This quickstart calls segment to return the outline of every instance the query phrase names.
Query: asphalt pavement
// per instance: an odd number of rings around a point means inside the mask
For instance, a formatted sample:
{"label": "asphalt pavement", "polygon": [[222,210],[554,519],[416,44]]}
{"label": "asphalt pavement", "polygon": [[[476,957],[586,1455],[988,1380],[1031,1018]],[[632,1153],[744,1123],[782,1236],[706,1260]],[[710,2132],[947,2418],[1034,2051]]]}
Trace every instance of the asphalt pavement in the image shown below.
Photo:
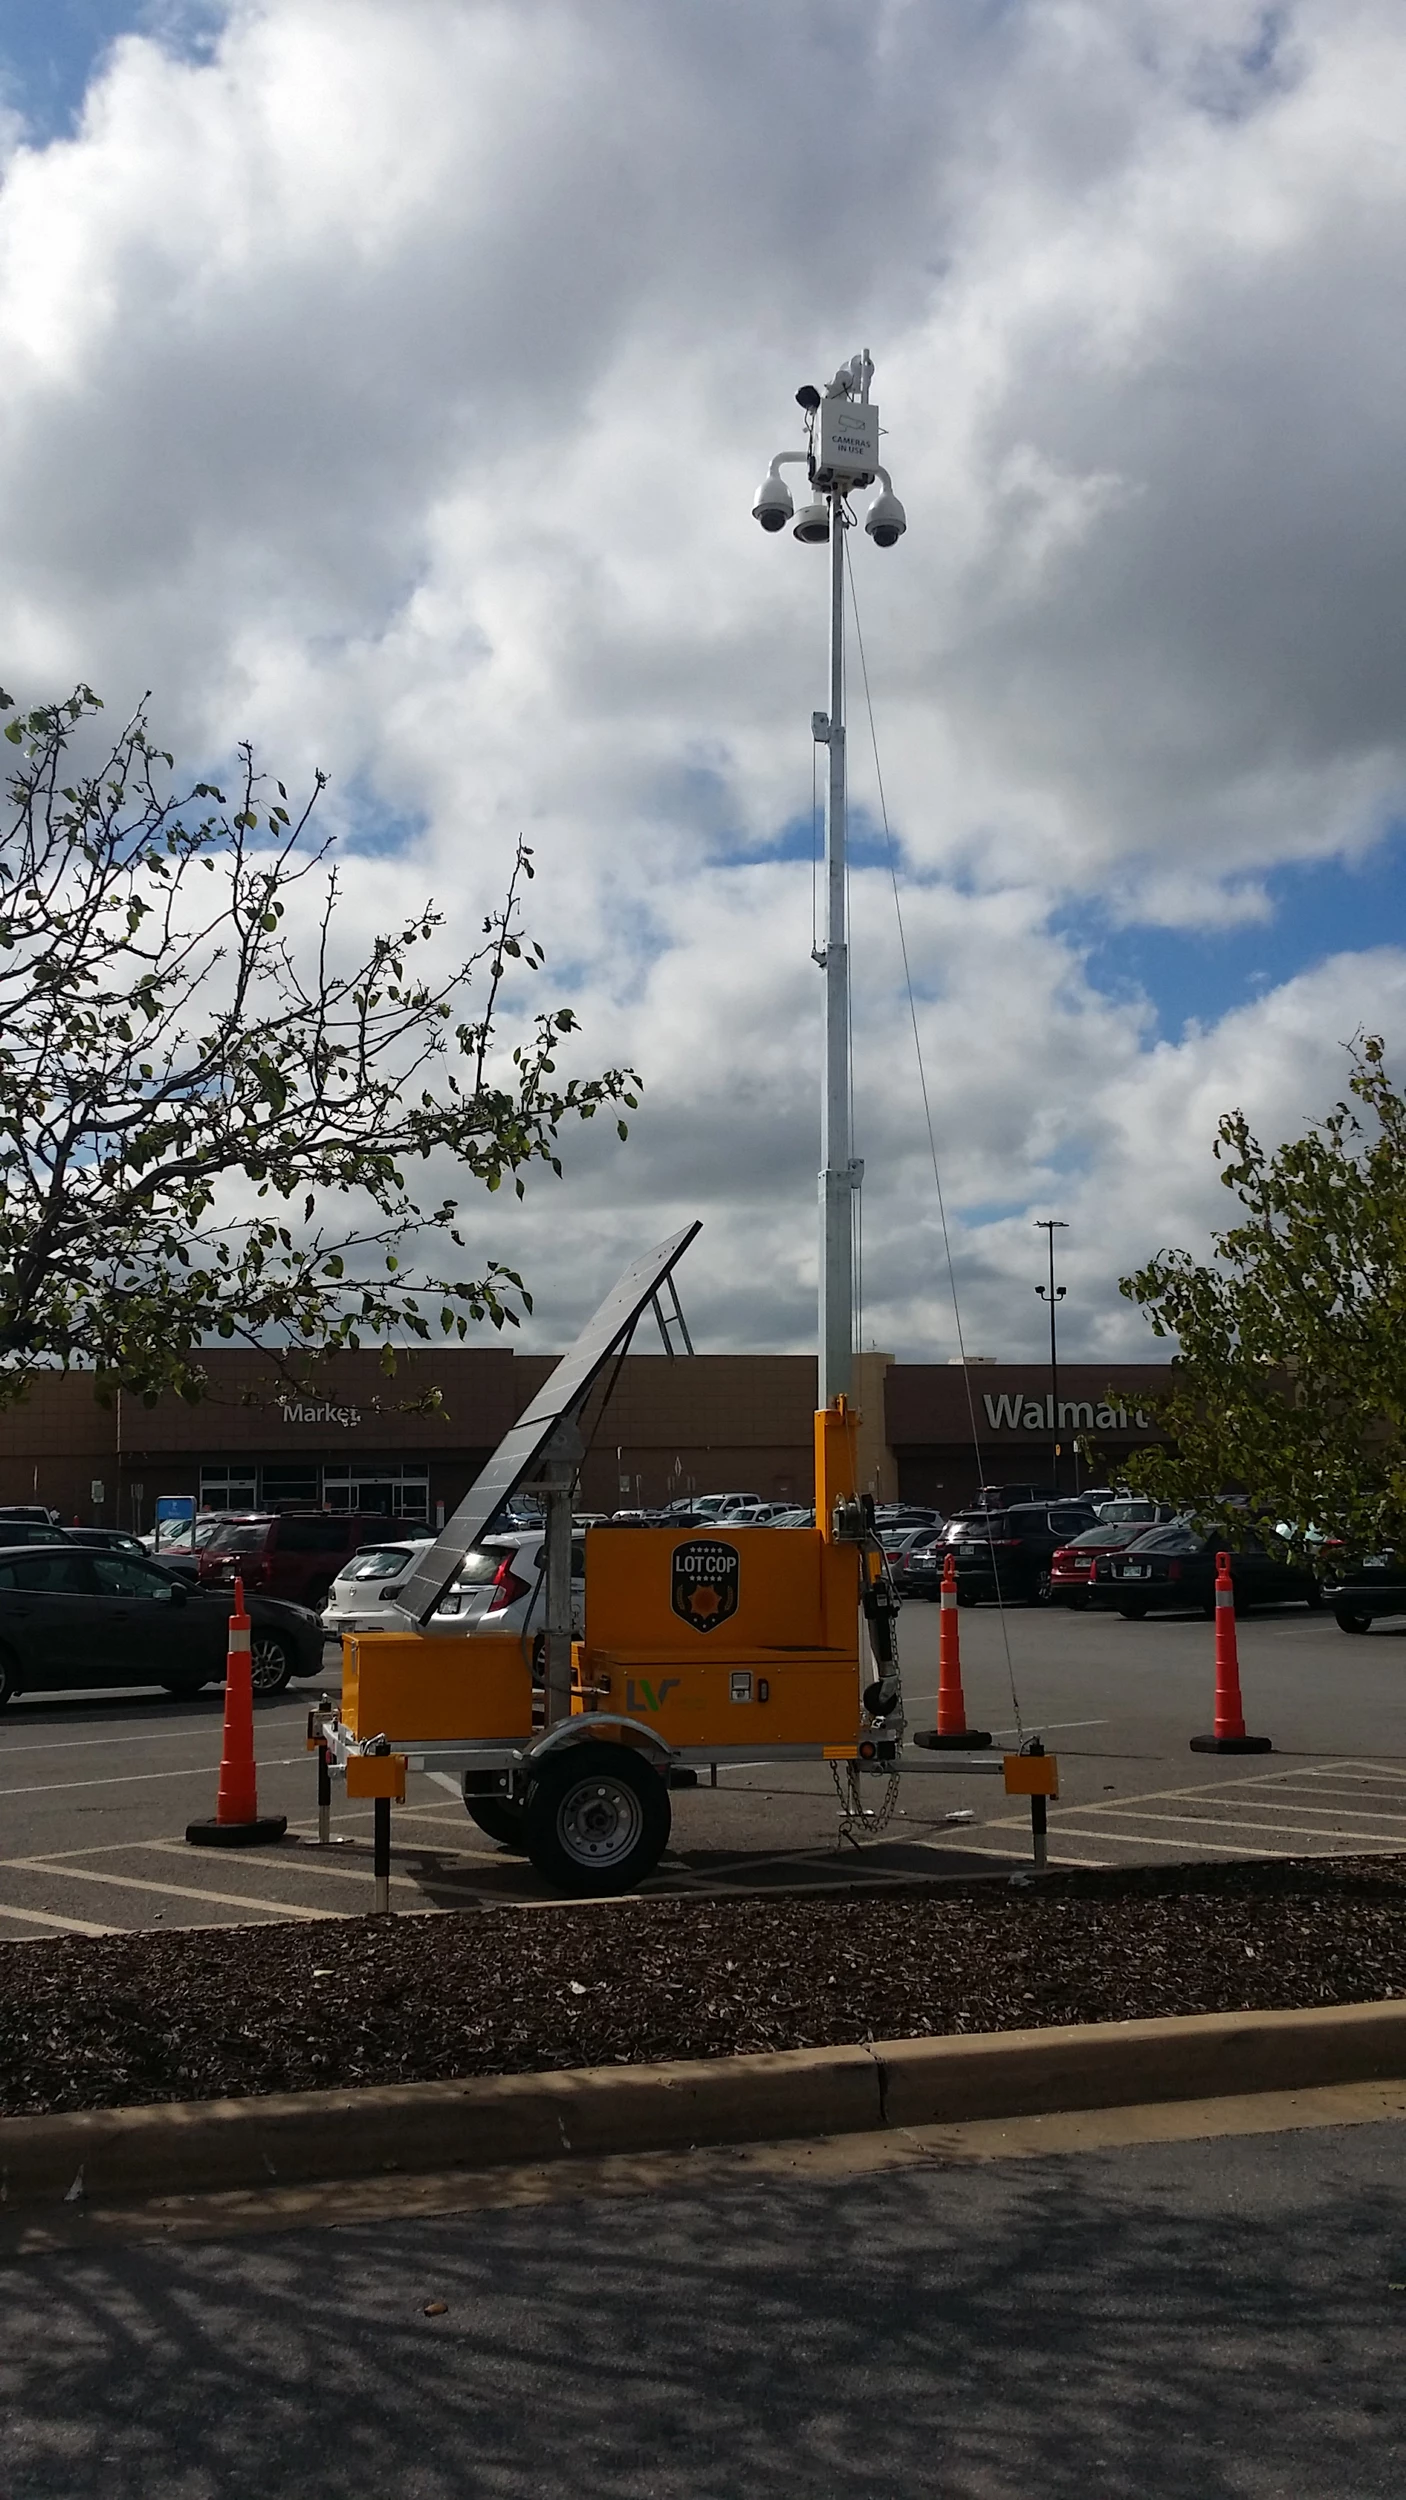
{"label": "asphalt pavement", "polygon": [[727,2162],[682,2193],[625,2196],[188,2245],[139,2245],[23,2259],[0,2272],[0,2491],[10,2500],[372,2500],[918,2500],[1397,2500],[1406,2485],[1406,2407],[1400,2363],[1406,2280],[1400,2124],[1364,2124],[858,2175],[739,2178]]}
{"label": "asphalt pavement", "polygon": [[[1246,1718],[1276,1749],[1263,1758],[1193,1756],[1188,1740],[1212,1720],[1212,1628],[1199,1618],[1126,1624],[1113,1615],[979,1607],[960,1614],[969,1723],[992,1731],[998,1750],[1038,1731],[1059,1757],[1061,1794],[1049,1817],[1052,1864],[1084,1865],[1406,1848],[1406,1626],[1350,1639],[1328,1617],[1291,1609],[1242,1622],[1239,1635]],[[149,1694],[25,1696],[0,1715],[0,1937],[338,1915],[370,1906],[370,1811],[336,1794],[333,1849],[317,1848],[314,1767],[304,1748],[306,1710],[317,1689],[303,1684],[256,1711],[261,1806],[290,1816],[289,1839],[262,1852],[194,1852],[183,1842],[185,1823],[214,1809],[223,1700],[217,1688],[187,1702]],[[884,1828],[842,1834],[831,1773],[820,1764],[721,1769],[718,1787],[675,1794],[673,1847],[648,1890],[711,1890],[1017,1872],[1031,1863],[1029,1809],[990,1775],[949,1767],[863,1787]],[[532,1869],[477,1832],[449,1782],[412,1774],[406,1806],[394,1813],[393,1907],[407,1912],[548,1898]],[[899,1625],[910,1721],[931,1724],[935,1709],[937,1608],[909,1603]],[[337,1690],[337,1654],[328,1650],[327,1689]]]}

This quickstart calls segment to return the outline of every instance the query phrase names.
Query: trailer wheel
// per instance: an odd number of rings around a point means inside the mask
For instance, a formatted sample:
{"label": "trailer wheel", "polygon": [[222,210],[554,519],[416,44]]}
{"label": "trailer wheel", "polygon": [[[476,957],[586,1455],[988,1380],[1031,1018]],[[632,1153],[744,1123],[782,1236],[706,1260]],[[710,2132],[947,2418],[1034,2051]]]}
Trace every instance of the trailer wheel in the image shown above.
{"label": "trailer wheel", "polygon": [[634,1751],[619,1744],[580,1744],[547,1757],[536,1774],[525,1811],[525,1846],[533,1867],[557,1888],[580,1896],[628,1892],[654,1870],[667,1845],[672,1824],[669,1793],[665,1780]]}
{"label": "trailer wheel", "polygon": [[506,1800],[465,1797],[467,1814],[488,1837],[520,1855],[526,1854],[525,1827],[525,1809]]}

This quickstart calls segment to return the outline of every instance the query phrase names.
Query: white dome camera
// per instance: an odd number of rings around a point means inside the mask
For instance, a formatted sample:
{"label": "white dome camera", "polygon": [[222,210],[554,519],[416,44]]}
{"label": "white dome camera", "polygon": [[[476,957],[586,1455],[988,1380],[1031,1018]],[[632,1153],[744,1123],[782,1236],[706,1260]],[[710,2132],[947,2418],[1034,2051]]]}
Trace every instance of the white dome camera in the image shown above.
{"label": "white dome camera", "polygon": [[781,531],[792,518],[794,509],[793,501],[789,488],[776,471],[772,469],[763,481],[752,509],[753,516],[768,533]]}
{"label": "white dome camera", "polygon": [[830,532],[830,515],[828,503],[821,498],[804,505],[794,523],[794,536],[803,544],[828,544]]}
{"label": "white dome camera", "polygon": [[890,487],[886,485],[869,507],[865,523],[866,532],[878,547],[885,548],[893,546],[906,531],[906,517],[903,506]]}

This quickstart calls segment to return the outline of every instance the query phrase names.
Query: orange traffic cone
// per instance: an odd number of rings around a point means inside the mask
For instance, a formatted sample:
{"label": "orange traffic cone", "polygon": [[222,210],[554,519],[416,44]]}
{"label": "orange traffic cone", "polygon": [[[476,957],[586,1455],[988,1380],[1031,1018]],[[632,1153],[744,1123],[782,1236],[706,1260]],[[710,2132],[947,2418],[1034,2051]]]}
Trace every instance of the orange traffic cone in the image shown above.
{"label": "orange traffic cone", "polygon": [[1239,1676],[1234,1594],[1229,1554],[1218,1553],[1215,1589],[1215,1666],[1216,1674],[1214,1734],[1194,1737],[1190,1741],[1190,1749],[1199,1752],[1230,1753],[1262,1753],[1274,1750],[1270,1739],[1246,1734]]}
{"label": "orange traffic cone", "polygon": [[936,1729],[914,1731],[914,1743],[930,1750],[970,1750],[991,1746],[991,1733],[968,1728],[961,1672],[956,1556],[949,1550],[946,1556],[940,1595],[939,1648],[939,1674]]}
{"label": "orange traffic cone", "polygon": [[185,1830],[188,1844],[233,1847],[257,1845],[281,1840],[287,1831],[287,1816],[258,1816],[253,1729],[253,1701],[249,1618],[245,1608],[242,1579],[236,1578],[229,1632],[222,1755],[216,1814],[213,1820],[192,1821]]}

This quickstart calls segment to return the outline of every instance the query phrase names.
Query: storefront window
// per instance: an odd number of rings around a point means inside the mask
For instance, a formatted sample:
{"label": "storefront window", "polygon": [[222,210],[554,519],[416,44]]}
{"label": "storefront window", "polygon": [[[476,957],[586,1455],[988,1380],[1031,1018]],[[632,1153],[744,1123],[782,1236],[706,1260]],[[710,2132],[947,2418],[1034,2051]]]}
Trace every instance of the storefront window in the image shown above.
{"label": "storefront window", "polygon": [[326,1468],[323,1477],[323,1503],[333,1511],[379,1512],[389,1517],[429,1521],[429,1468],[408,1466],[401,1468],[357,1469],[352,1467]]}
{"label": "storefront window", "polygon": [[200,1477],[200,1506],[202,1510],[235,1511],[253,1511],[259,1506],[256,1473],[252,1466],[233,1467],[227,1466],[202,1467]]}

